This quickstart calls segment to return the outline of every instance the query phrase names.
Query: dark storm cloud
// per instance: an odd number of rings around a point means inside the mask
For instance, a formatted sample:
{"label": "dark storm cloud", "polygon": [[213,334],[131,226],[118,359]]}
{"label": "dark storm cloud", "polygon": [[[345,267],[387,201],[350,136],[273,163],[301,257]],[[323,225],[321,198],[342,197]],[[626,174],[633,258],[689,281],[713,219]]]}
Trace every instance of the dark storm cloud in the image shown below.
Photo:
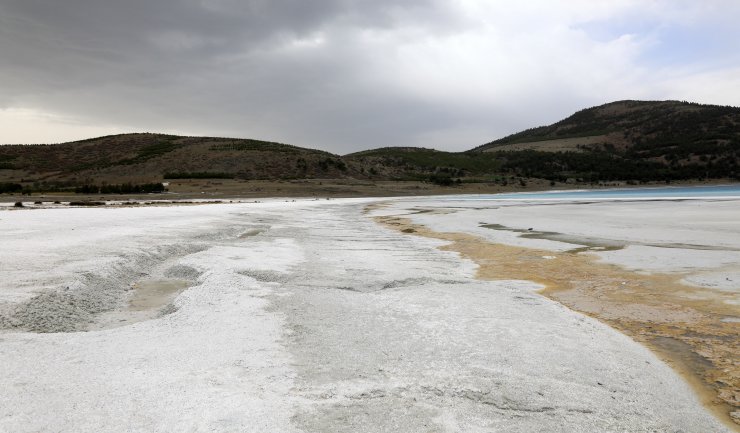
{"label": "dark storm cloud", "polygon": [[[376,90],[352,81],[364,64],[363,54],[350,44],[359,32],[415,25],[431,25],[443,32],[448,23],[442,6],[426,0],[400,2],[327,0],[321,1],[143,1],[107,2],[84,0],[55,1],[9,0],[0,5],[0,55],[3,59],[0,77],[8,89],[0,98],[0,105],[26,104],[87,116],[94,121],[97,117],[146,127],[243,134],[254,132],[267,138],[284,139],[325,147],[346,146],[350,148],[373,141],[353,138],[348,126],[356,112],[359,131],[367,137],[386,122],[372,119],[390,114],[392,107],[413,109],[403,97],[388,95],[381,97]],[[312,135],[302,136],[301,129],[312,129]],[[389,135],[383,129],[376,136]],[[322,46],[310,47],[314,41]]]}
{"label": "dark storm cloud", "polygon": [[[0,4],[0,108],[7,115],[18,109],[55,116],[81,132],[94,125],[117,125],[124,129],[210,135],[228,135],[279,140],[343,153],[375,146],[420,145],[462,150],[522,128],[553,121],[575,109],[616,98],[654,96],[662,88],[644,80],[650,71],[640,73],[633,61],[657,44],[639,35],[588,36],[588,21],[608,24],[612,17],[646,12],[628,1],[600,2],[575,0],[566,7],[541,0],[510,7],[494,2],[430,0],[317,0],[188,0],[128,1],[80,0],[3,0]],[[31,135],[34,129],[54,130],[54,122],[44,120],[26,127]],[[657,5],[647,15],[658,21],[666,13]],[[661,83],[669,96],[683,81]],[[706,88],[699,79],[693,88]]]}

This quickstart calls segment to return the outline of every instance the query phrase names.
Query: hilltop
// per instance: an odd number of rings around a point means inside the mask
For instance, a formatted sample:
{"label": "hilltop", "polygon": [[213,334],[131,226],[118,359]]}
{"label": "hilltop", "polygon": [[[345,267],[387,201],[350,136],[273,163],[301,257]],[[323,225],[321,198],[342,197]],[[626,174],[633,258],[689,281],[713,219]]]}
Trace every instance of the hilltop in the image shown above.
{"label": "hilltop", "polygon": [[502,162],[502,169],[530,176],[559,180],[576,176],[584,181],[617,180],[665,181],[676,180],[735,178],[739,175],[738,164],[740,157],[740,108],[673,101],[619,101],[580,111],[565,119],[551,125],[534,128],[482,145],[469,152],[481,154],[494,153]]}
{"label": "hilltop", "polygon": [[334,178],[353,175],[339,156],[327,152],[279,143],[247,139],[200,137],[185,137],[170,135],[142,133],[109,136],[74,142],[50,145],[8,145],[0,147],[0,171],[15,178],[31,178],[41,182],[142,182],[156,181],[169,178],[232,178],[255,179],[322,177]]}

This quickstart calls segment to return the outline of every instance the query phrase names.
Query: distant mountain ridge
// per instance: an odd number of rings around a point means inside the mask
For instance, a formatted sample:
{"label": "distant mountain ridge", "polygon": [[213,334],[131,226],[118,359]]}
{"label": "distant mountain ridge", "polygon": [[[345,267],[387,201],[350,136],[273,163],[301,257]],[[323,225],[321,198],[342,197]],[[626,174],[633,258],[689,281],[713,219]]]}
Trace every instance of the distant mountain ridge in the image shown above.
{"label": "distant mountain ridge", "polygon": [[342,156],[287,144],[247,139],[188,137],[149,133],[116,135],[54,145],[0,145],[0,182],[15,182],[72,185],[86,183],[157,182],[166,178],[313,179],[426,180],[448,184],[456,182],[507,182],[514,178],[544,178],[553,182],[660,181],[731,178],[740,179],[740,108],[698,104],[678,101],[619,101],[579,111],[555,124],[530,129],[478,146],[466,152],[447,152],[430,149],[407,147],[378,148]]}

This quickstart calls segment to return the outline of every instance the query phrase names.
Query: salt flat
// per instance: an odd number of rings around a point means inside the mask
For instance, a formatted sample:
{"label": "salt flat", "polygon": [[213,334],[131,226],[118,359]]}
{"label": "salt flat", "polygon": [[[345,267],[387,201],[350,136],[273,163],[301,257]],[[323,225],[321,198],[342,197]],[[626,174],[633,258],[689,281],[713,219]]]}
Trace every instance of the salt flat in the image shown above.
{"label": "salt flat", "polygon": [[[411,216],[414,221],[439,231],[452,231],[470,233],[496,243],[561,251],[570,249],[584,240],[612,241],[607,244],[626,247],[613,251],[592,251],[605,261],[636,270],[669,271],[707,271],[740,263],[740,199],[605,201],[601,202],[569,200],[556,201],[456,200],[452,198],[405,200],[398,210],[388,209],[387,214],[418,211]],[[556,233],[564,236],[527,238],[507,229]],[[492,230],[482,226],[491,223],[504,225],[500,230]],[[740,272],[740,266],[733,266],[732,273]],[[738,287],[739,273],[735,284],[729,284],[730,288]],[[439,210],[444,212],[418,212],[419,210]],[[557,240],[566,238],[568,244]]]}
{"label": "salt flat", "polygon": [[[374,222],[371,215],[386,213],[406,214],[422,205],[413,201],[394,201],[392,207],[364,213],[372,199],[251,203],[151,208],[67,209],[5,211],[0,213],[0,325],[0,432],[61,431],[88,432],[111,431],[402,432],[718,432],[729,431],[703,408],[687,384],[649,350],[608,326],[536,293],[537,285],[520,281],[483,281],[475,279],[477,265],[454,252],[439,250],[444,241],[399,233]],[[149,316],[128,310],[128,303],[143,281],[169,279],[190,281],[190,286]],[[428,213],[416,216],[447,230],[461,218],[435,218]],[[449,204],[425,200],[423,205],[450,208]]]}
{"label": "salt flat", "polygon": [[740,368],[736,361],[740,355],[740,245],[740,201],[736,194],[724,197],[703,196],[708,190],[683,191],[688,196],[676,198],[676,189],[664,188],[641,191],[614,191],[612,199],[598,198],[596,192],[527,195],[438,197],[399,202],[375,213],[390,226],[450,242],[446,249],[460,252],[480,265],[477,276],[486,280],[518,279],[537,281],[545,287],[543,294],[573,309],[598,318],[650,347],[691,383],[707,407],[735,428],[740,424]]}

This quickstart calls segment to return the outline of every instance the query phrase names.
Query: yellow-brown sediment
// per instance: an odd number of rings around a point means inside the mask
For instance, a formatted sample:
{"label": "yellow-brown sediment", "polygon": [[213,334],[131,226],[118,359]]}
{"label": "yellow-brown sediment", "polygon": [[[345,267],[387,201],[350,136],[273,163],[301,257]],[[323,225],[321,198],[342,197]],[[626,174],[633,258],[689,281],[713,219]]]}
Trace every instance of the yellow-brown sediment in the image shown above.
{"label": "yellow-brown sediment", "polygon": [[721,320],[740,315],[739,307],[730,303],[733,295],[685,285],[681,281],[685,274],[645,274],[633,272],[614,265],[598,262],[596,255],[579,253],[579,251],[556,253],[550,251],[491,243],[469,234],[435,232],[404,217],[375,217],[376,221],[403,232],[448,241],[441,249],[458,252],[478,264],[477,278],[491,280],[529,280],[543,285],[542,294],[571,308],[599,319],[646,345],[683,376],[697,392],[703,403],[729,425],[739,431],[740,417],[740,323]]}

